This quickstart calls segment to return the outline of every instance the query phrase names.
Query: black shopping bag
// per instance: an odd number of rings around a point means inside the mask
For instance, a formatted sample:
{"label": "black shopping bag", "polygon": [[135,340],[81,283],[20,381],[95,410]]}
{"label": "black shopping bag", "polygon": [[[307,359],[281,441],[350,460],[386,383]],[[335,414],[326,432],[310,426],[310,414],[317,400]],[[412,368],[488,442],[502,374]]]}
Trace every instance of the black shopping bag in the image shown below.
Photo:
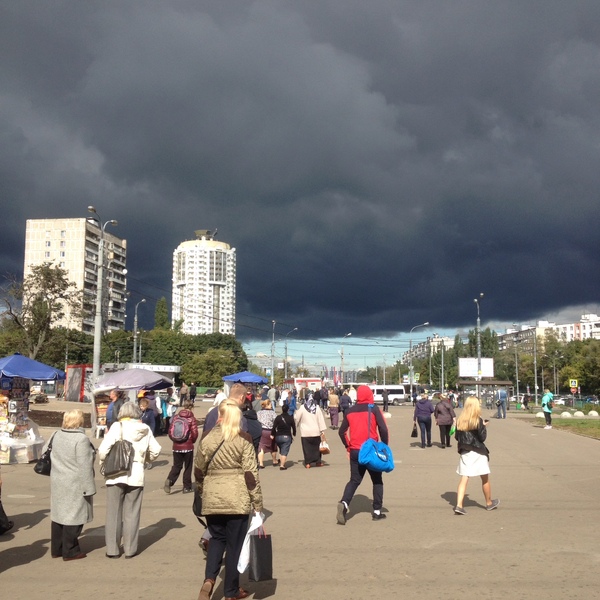
{"label": "black shopping bag", "polygon": [[263,581],[273,579],[272,558],[272,544],[271,535],[265,534],[261,527],[258,534],[249,536],[250,544],[249,579],[253,581]]}

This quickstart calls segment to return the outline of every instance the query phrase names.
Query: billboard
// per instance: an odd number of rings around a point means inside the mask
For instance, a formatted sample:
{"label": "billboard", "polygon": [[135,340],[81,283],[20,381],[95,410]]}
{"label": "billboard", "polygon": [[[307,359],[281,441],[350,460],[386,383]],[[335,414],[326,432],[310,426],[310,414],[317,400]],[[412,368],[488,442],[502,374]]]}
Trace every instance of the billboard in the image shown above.
{"label": "billboard", "polygon": [[[478,376],[478,358],[459,358],[459,377],[472,377],[474,378]],[[481,376],[492,378],[494,377],[494,358],[481,358]]]}

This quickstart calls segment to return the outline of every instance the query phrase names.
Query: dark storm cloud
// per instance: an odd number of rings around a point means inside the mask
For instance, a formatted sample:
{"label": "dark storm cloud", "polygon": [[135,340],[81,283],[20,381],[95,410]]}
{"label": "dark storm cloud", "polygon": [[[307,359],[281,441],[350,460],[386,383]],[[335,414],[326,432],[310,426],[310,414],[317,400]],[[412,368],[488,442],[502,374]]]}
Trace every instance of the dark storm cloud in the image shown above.
{"label": "dark storm cloud", "polygon": [[571,306],[598,302],[599,143],[600,51],[600,8],[597,2],[528,1],[496,3],[476,1],[184,2],[24,2],[0,4],[0,172],[5,222],[12,225],[0,241],[3,270],[18,270],[22,262],[24,223],[27,218],[84,216],[87,204],[95,204],[104,219],[119,219],[119,234],[128,239],[130,285],[137,295],[169,297],[172,250],[198,228],[219,229],[219,236],[238,250],[238,334],[249,337],[255,329],[269,331],[271,319],[323,335],[393,333],[427,320],[450,328],[472,322],[472,297],[486,292],[486,319],[527,321]]}

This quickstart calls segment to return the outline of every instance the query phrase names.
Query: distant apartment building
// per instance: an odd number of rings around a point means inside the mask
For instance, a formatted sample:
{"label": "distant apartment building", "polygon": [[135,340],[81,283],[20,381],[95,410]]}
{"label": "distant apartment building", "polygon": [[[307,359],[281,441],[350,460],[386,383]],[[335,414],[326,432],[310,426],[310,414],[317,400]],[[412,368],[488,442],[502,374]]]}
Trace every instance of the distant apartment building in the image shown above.
{"label": "distant apartment building", "polygon": [[402,364],[409,364],[412,354],[412,360],[426,359],[443,350],[445,352],[454,348],[455,340],[449,337],[439,336],[439,334],[435,334],[432,336],[427,338],[426,340],[412,345],[412,349],[402,354]]}
{"label": "distant apartment building", "polygon": [[[88,333],[94,334],[94,316],[97,293],[99,245],[101,231],[95,222],[82,217],[70,219],[35,219],[27,220],[26,225],[24,272],[25,277],[31,273],[31,267],[46,262],[59,266],[67,271],[69,279],[75,283],[77,290],[83,291],[84,311],[83,316],[75,316],[68,314],[58,325],[79,330]],[[103,329],[108,332],[123,329],[125,325],[127,291],[126,270],[127,242],[105,231],[104,238]]]}
{"label": "distant apartment building", "polygon": [[577,340],[594,339],[600,339],[600,318],[597,314],[589,313],[581,316],[580,322],[553,326],[559,339],[566,342]]}
{"label": "distant apartment building", "polygon": [[177,247],[173,254],[172,322],[182,321],[181,331],[188,334],[208,334],[212,333],[235,334],[236,302],[236,250],[226,243],[214,239],[214,233],[208,230],[196,230],[196,239],[183,242]]}

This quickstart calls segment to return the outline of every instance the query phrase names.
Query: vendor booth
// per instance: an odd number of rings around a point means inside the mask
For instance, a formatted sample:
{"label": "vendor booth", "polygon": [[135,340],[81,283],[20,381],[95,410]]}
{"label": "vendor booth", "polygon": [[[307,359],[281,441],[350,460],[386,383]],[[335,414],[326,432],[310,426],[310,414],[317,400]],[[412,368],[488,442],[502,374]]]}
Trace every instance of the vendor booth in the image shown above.
{"label": "vendor booth", "polygon": [[129,392],[130,399],[135,401],[138,390],[158,390],[173,387],[173,382],[159,373],[145,369],[131,368],[104,374],[99,378],[94,386],[92,401],[91,426],[97,438],[104,434],[106,427],[106,413],[110,401],[109,394],[111,390],[116,389]]}
{"label": "vendor booth", "polygon": [[222,378],[224,382],[224,391],[228,397],[231,386],[235,383],[241,383],[251,388],[254,393],[258,384],[267,384],[268,380],[260,375],[247,371],[241,372],[226,376]]}
{"label": "vendor booth", "polygon": [[28,418],[30,381],[57,381],[66,379],[64,372],[29,358],[17,353],[13,355],[0,359],[0,464],[26,463],[38,459],[41,454],[44,442],[40,435],[36,424]]}

